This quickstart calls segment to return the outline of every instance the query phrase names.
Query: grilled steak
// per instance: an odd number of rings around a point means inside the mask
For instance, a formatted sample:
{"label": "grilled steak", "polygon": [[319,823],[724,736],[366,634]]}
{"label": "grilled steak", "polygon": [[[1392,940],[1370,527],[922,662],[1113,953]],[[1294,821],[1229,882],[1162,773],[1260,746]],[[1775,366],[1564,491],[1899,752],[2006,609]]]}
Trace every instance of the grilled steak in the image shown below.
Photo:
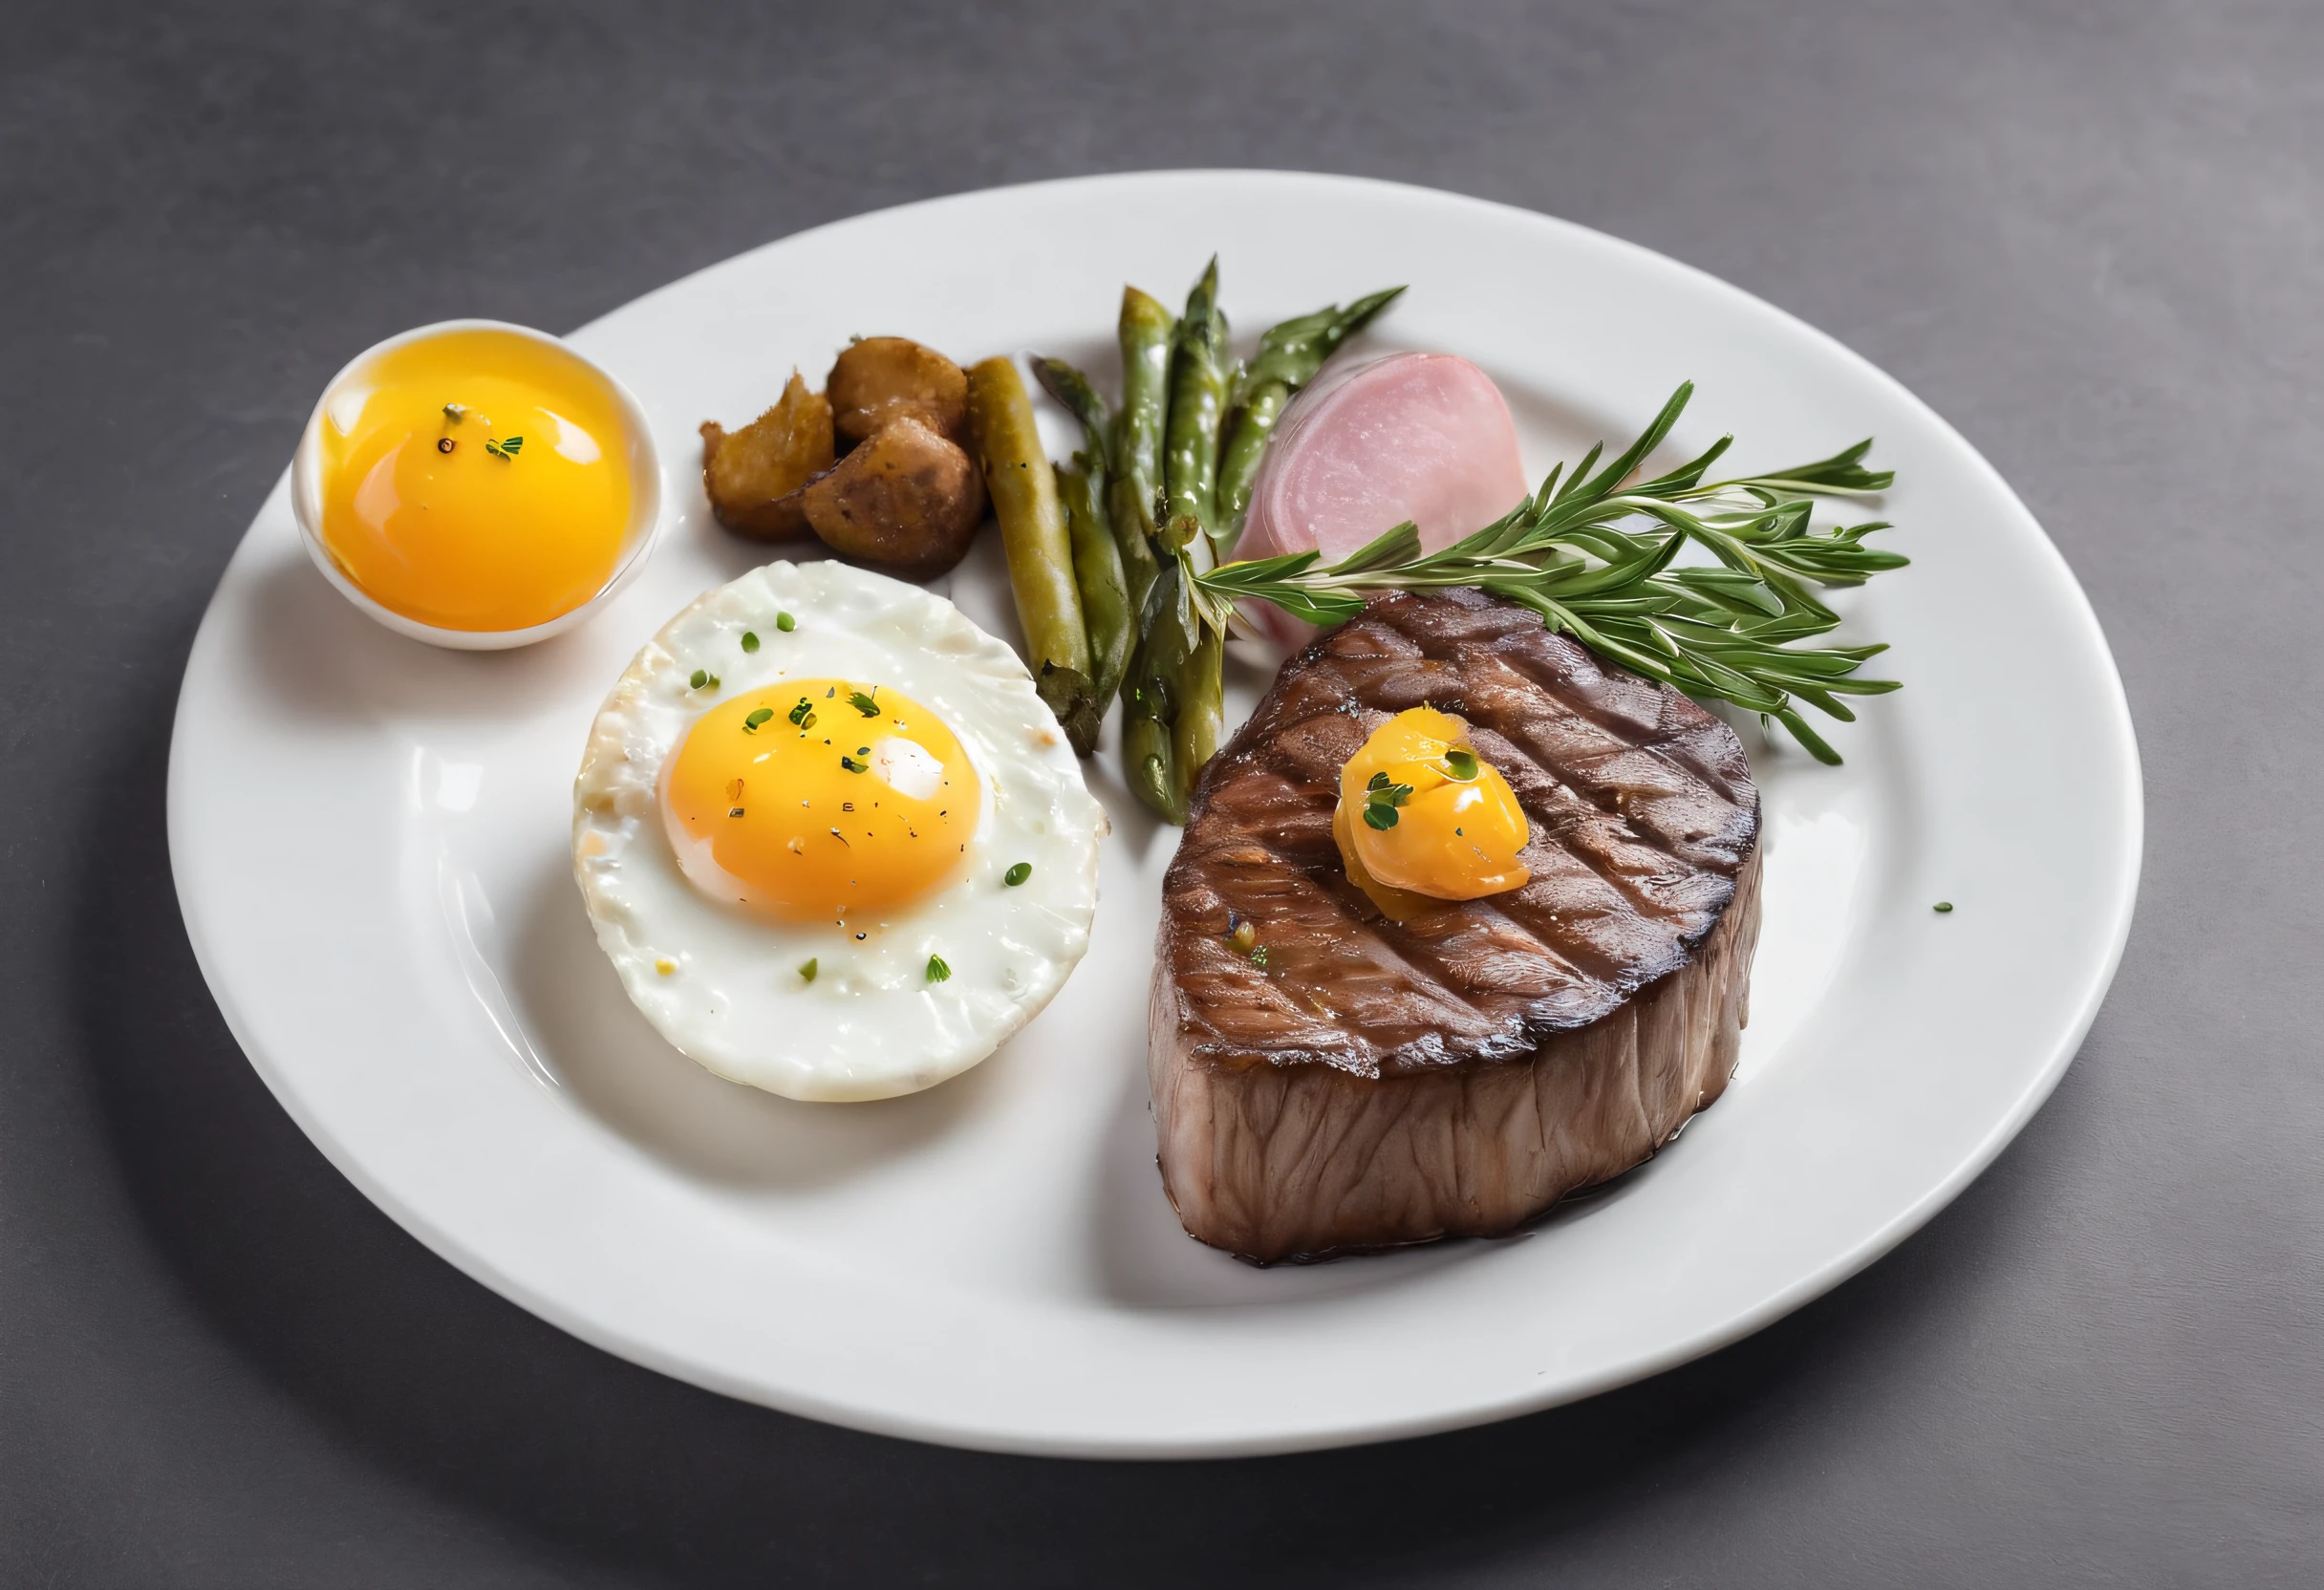
{"label": "grilled steak", "polygon": [[[1149,1066],[1164,1185],[1188,1232],[1260,1263],[1511,1229],[1574,1190],[1611,1178],[1649,1157],[1724,1089],[1737,1053],[1757,922],[1757,795],[1734,732],[1679,693],[1606,664],[1523,608],[1472,591],[1386,596],[1289,661],[1255,714],[1207,767],[1165,888],[1151,1002]],[[1466,720],[1477,753],[1508,778],[1532,825],[1524,888],[1392,923],[1348,879],[1330,829],[1341,766],[1387,716],[1427,703]],[[1257,926],[1264,965],[1231,943],[1230,913]]]}

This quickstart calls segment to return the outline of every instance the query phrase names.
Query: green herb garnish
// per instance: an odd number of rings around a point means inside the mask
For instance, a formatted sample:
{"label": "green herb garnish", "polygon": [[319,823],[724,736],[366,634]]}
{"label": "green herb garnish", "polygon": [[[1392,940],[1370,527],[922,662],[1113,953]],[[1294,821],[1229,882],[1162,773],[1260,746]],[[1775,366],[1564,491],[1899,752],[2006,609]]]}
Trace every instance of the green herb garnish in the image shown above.
{"label": "green herb garnish", "polygon": [[746,654],[755,654],[760,648],[760,637],[753,632],[745,631],[741,637],[741,649]]}
{"label": "green herb garnish", "polygon": [[717,688],[721,682],[718,677],[700,669],[697,669],[690,677],[690,688],[699,691],[707,688]]}
{"label": "green herb garnish", "polygon": [[1955,909],[1950,901],[1940,901],[1935,904],[1934,911],[1939,913],[1949,913]]}
{"label": "green herb garnish", "polygon": [[775,627],[782,633],[790,633],[796,629],[796,622],[792,614],[787,612],[779,612],[775,620]]}
{"label": "green herb garnish", "polygon": [[803,695],[787,715],[787,719],[793,725],[803,729],[811,725],[814,720],[814,715],[809,698]]}
{"label": "green herb garnish", "polygon": [[525,438],[520,435],[498,440],[487,440],[484,446],[487,453],[506,461],[513,461],[523,448]]}
{"label": "green herb garnish", "polygon": [[[1810,588],[1857,586],[1909,560],[1862,544],[1884,521],[1816,529],[1809,524],[1815,498],[1864,498],[1888,488],[1893,474],[1862,466],[1870,440],[1802,466],[1706,483],[1703,478],[1731,443],[1724,438],[1679,468],[1640,483],[1628,479],[1669,434],[1693,393],[1687,382],[1630,447],[1600,468],[1594,447],[1569,475],[1555,469],[1537,493],[1494,524],[1438,551],[1427,551],[1409,522],[1328,567],[1312,551],[1186,571],[1210,626],[1222,630],[1234,600],[1256,597],[1314,624],[1339,624],[1361,612],[1366,591],[1474,587],[1533,609],[1552,631],[1565,633],[1614,662],[1697,697],[1724,699],[1783,726],[1819,762],[1841,760],[1801,717],[1801,701],[1845,722],[1855,716],[1840,697],[1892,692],[1898,682],[1852,677],[1883,645],[1798,648],[1794,643],[1833,631],[1840,619]],[[1711,555],[1717,567],[1672,567],[1689,541]]]}
{"label": "green herb garnish", "polygon": [[843,769],[850,772],[859,774],[868,771],[868,763],[858,762],[844,753],[840,759]]}
{"label": "green herb garnish", "polygon": [[1362,815],[1366,825],[1380,832],[1393,828],[1399,821],[1398,808],[1407,803],[1414,792],[1414,786],[1391,782],[1386,772],[1379,772],[1367,783],[1366,803]]}
{"label": "green herb garnish", "polygon": [[852,692],[849,698],[850,704],[863,716],[867,718],[879,717],[880,709],[873,698],[878,687],[873,687],[873,695],[867,695],[861,692]]}
{"label": "green herb garnish", "polygon": [[817,975],[819,957],[811,957],[798,968],[799,975],[806,983],[812,984]]}
{"label": "green herb garnish", "polygon": [[1011,866],[1004,873],[1003,880],[1005,886],[1013,888],[1021,886],[1028,880],[1033,870],[1030,863],[1020,862]]}
{"label": "green herb garnish", "polygon": [[459,423],[464,417],[465,411],[464,406],[457,402],[446,402],[442,407],[442,411],[448,422]]}
{"label": "green herb garnish", "polygon": [[930,982],[941,982],[949,979],[952,975],[951,970],[944,960],[938,956],[932,955],[926,966],[926,980]]}
{"label": "green herb garnish", "polygon": [[772,710],[767,708],[759,708],[750,713],[744,720],[743,729],[746,734],[755,734],[760,726],[774,717]]}
{"label": "green herb garnish", "polygon": [[1475,779],[1478,771],[1478,761],[1473,752],[1456,748],[1448,751],[1445,760],[1451,776],[1454,781],[1467,782]]}

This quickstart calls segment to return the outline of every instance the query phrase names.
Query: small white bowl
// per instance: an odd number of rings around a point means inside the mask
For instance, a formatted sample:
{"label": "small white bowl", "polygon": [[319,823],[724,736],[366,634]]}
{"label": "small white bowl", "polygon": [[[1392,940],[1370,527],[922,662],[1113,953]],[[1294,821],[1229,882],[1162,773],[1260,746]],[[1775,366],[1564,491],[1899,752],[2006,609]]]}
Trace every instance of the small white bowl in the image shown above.
{"label": "small white bowl", "polygon": [[[609,601],[641,570],[662,529],[660,464],[647,417],[633,394],[619,379],[557,337],[522,326],[486,319],[459,319],[419,327],[384,340],[354,358],[327,384],[311,416],[293,460],[290,503],[307,552],[322,573],[352,604],[379,624],[402,635],[444,648],[475,651],[511,649],[543,640],[571,629]],[[392,350],[441,335],[481,332],[498,333],[545,346],[605,384],[618,405],[633,484],[633,510],[618,562],[604,585],[589,600],[544,623],[515,630],[471,631],[434,626],[393,612],[369,595],[339,567],[322,541],[322,436],[327,407],[341,387]]]}

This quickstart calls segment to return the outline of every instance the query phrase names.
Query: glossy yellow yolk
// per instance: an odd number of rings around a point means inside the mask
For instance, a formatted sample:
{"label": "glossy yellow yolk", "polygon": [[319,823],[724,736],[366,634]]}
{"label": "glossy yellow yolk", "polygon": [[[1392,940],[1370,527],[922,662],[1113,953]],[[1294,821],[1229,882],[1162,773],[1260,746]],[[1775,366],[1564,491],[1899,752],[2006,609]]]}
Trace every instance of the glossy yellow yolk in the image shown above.
{"label": "glossy yellow yolk", "polygon": [[448,333],[393,350],[332,394],[322,426],[321,540],[342,571],[374,600],[404,616],[441,628],[472,631],[515,630],[546,622],[590,600],[613,575],[632,515],[633,486],[619,408],[611,388],[553,348],[504,333],[474,331]]}
{"label": "glossy yellow yolk", "polygon": [[936,715],[884,687],[829,678],[793,680],[738,696],[701,715],[665,768],[660,791],[664,823],[684,871],[702,892],[790,921],[831,921],[919,899],[949,880],[962,865],[981,809],[979,778],[956,737]]}
{"label": "glossy yellow yolk", "polygon": [[1344,768],[1333,830],[1351,878],[1393,919],[1403,920],[1431,900],[1472,900],[1520,887],[1531,875],[1517,858],[1531,835],[1527,817],[1502,774],[1476,758],[1462,721],[1430,707],[1403,711],[1380,725]]}

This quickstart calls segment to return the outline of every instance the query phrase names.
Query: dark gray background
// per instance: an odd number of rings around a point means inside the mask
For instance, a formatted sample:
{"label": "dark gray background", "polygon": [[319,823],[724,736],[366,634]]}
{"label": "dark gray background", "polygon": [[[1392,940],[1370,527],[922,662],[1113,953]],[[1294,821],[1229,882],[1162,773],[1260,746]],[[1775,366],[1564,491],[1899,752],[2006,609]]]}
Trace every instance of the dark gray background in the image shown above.
{"label": "dark gray background", "polygon": [[[9,1584],[1303,1583],[1810,1585],[2288,1585],[2324,1579],[2324,1101],[2313,1007],[2319,970],[2318,363],[2324,356],[2324,11],[2301,4],[1268,5],[625,11],[610,4],[280,5],[210,14],[91,3],[9,6],[0,21],[0,742],[7,749],[0,965],[0,1568]],[[800,227],[903,200],[1048,175],[1173,164],[1311,166],[1428,183],[1564,215],[1704,266],[1833,332],[1928,398],[2016,483],[2087,586],[2120,659],[2145,756],[2150,830],[2140,914],[2114,995],[2052,1104],[1960,1202],[1862,1278],[1734,1349],[1632,1389],[1497,1428],[1383,1449],[1227,1465],[1101,1466],[966,1455],[843,1432],[719,1399],[593,1352],[471,1283],[399,1233],[313,1151],[241,1060],[190,960],[169,882],[161,798],[178,674],[208,591],[336,364],[389,331],[463,312],[570,328],[678,274]]]}

